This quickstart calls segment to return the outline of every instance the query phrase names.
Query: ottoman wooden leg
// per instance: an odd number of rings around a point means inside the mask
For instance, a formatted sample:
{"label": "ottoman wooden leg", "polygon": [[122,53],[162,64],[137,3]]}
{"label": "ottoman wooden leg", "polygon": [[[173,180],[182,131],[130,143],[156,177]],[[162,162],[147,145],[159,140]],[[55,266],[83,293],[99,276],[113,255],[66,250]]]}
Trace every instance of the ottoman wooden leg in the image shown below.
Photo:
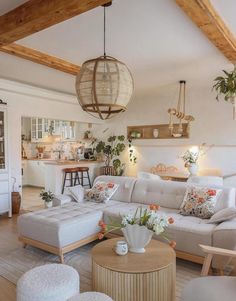
{"label": "ottoman wooden leg", "polygon": [[27,244],[23,242],[23,248],[26,248]]}
{"label": "ottoman wooden leg", "polygon": [[60,258],[60,263],[64,264],[64,254],[62,253],[61,252],[59,256]]}

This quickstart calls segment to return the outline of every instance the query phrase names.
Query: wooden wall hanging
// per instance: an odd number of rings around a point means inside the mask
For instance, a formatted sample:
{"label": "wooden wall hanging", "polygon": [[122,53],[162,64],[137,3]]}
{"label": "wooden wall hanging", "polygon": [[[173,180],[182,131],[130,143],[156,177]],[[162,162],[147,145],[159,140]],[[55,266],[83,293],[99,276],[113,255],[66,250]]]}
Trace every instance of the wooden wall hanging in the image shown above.
{"label": "wooden wall hanging", "polygon": [[[177,107],[175,108],[170,108],[168,109],[169,117],[169,129],[171,136],[176,137],[174,138],[179,138],[183,136],[184,129],[183,124],[187,124],[187,134],[189,134],[190,128],[190,121],[194,121],[194,117],[185,113],[186,101],[186,94],[185,96],[186,88],[186,81],[182,80],[178,83],[180,84],[178,101],[177,103]],[[176,132],[173,121],[174,118],[178,120],[179,124]]]}

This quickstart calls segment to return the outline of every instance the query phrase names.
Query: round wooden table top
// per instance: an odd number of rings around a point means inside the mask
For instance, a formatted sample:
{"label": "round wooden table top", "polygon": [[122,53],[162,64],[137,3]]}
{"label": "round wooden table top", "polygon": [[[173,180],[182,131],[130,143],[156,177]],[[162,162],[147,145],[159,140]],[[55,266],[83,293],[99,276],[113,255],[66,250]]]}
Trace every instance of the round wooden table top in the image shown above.
{"label": "round wooden table top", "polygon": [[123,256],[118,255],[113,251],[114,245],[115,247],[117,241],[121,240],[125,240],[124,237],[118,237],[120,238],[108,239],[96,245],[92,250],[92,258],[94,262],[98,265],[111,270],[119,272],[130,273],[144,273],[153,272],[164,268],[176,261],[176,256],[175,252],[169,245],[165,244],[153,239],[146,248],[146,252],[141,254],[128,252],[128,254]]}

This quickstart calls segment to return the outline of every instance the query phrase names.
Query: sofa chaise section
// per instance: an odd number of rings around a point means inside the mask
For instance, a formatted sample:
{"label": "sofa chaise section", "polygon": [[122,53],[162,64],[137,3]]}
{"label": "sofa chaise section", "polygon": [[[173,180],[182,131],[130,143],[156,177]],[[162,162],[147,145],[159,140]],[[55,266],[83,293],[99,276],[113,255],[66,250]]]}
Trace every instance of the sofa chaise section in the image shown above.
{"label": "sofa chaise section", "polygon": [[19,239],[26,245],[31,245],[50,252],[60,256],[61,262],[64,262],[64,254],[72,250],[97,239],[97,235],[100,230],[98,224],[103,216],[103,209],[106,207],[116,206],[118,202],[112,201],[108,204],[98,204],[92,203],[86,204],[80,204],[73,202],[65,205],[28,213],[19,216],[17,221],[18,227]]}

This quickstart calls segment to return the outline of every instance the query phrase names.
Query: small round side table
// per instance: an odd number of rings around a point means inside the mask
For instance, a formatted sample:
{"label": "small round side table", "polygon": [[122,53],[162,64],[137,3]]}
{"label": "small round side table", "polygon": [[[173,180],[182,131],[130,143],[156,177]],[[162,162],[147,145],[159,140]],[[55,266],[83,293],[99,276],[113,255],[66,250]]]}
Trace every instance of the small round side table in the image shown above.
{"label": "small round side table", "polygon": [[160,242],[156,240],[152,240],[146,248],[146,252],[142,254],[130,253],[124,256],[119,256],[112,250],[117,241],[125,238],[115,238],[106,240],[96,245],[92,250],[92,280],[93,290],[104,293],[111,297],[114,301],[175,301],[175,289],[176,267],[176,256],[174,250],[168,245]]}

